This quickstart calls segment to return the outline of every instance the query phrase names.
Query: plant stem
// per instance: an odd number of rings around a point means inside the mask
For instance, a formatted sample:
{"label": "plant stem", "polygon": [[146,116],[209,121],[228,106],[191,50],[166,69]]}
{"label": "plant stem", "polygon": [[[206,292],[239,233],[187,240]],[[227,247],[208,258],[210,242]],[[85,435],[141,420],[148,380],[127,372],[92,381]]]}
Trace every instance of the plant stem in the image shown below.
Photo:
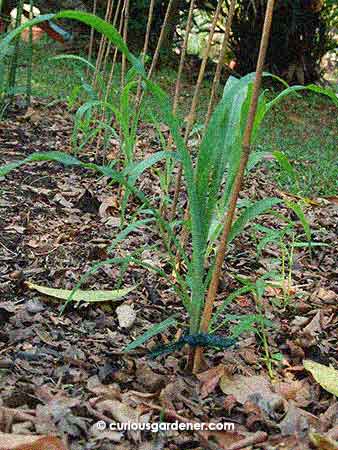
{"label": "plant stem", "polygon": [[[207,333],[212,314],[213,306],[216,297],[220,279],[222,266],[225,256],[227,248],[228,237],[230,232],[243,179],[251,148],[251,139],[257,108],[266,54],[268,46],[274,6],[274,0],[268,0],[259,53],[256,70],[256,74],[251,101],[246,127],[244,133],[242,147],[242,152],[238,170],[234,182],[229,202],[229,205],[219,246],[217,252],[215,265],[202,316],[200,328],[200,332]],[[203,350],[202,347],[197,347],[195,351],[194,366],[193,370],[196,374],[200,369]]]}

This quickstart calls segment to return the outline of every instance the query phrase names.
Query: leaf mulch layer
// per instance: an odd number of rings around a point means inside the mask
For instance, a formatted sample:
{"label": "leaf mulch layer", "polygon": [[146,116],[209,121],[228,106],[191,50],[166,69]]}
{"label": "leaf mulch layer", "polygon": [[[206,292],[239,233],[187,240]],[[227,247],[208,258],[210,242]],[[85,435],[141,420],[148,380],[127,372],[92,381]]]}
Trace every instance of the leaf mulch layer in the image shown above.
{"label": "leaf mulch layer", "polygon": [[[337,199],[311,199],[305,211],[312,228],[313,240],[327,244],[313,248],[311,255],[306,247],[295,249],[287,306],[282,303],[282,285],[268,286],[264,298],[265,317],[274,325],[268,332],[268,344],[272,355],[276,355],[273,364],[274,380],[270,381],[266,368],[261,340],[249,331],[240,336],[235,346],[224,351],[207,350],[204,371],[197,378],[185,372],[187,349],[152,360],[148,356],[149,348],[170,342],[185,330],[170,329],[133,352],[124,355],[123,348],[150,327],[175,312],[181,314],[183,326],[186,316],[178,299],[165,280],[133,265],[121,273],[119,267],[106,265],[85,281],[82,289],[112,289],[137,286],[128,296],[118,302],[74,304],[60,317],[60,302],[29,289],[26,282],[54,288],[71,289],[94,264],[111,256],[108,249],[120,226],[118,186],[109,186],[106,179],[78,168],[65,168],[55,163],[40,162],[25,166],[0,180],[0,398],[0,449],[24,448],[118,449],[227,449],[248,448],[271,449],[337,449],[337,401],[323,381],[303,368],[303,360],[310,360],[337,368],[337,329],[336,302],[337,272],[335,261]],[[52,150],[71,152],[72,117],[62,105],[49,108],[36,99],[28,112],[19,108],[2,121],[0,128],[0,165],[21,159],[34,152]],[[225,262],[218,304],[239,286],[238,275],[254,280],[281,264],[278,242],[272,243],[258,258],[256,248],[256,236],[249,227],[231,246]],[[153,228],[143,228],[131,234],[112,256],[124,256],[139,248],[139,257],[161,268],[172,276],[161,239]],[[235,431],[134,431],[122,432],[98,428],[97,421],[149,423],[154,422],[234,423]],[[275,195],[295,200],[286,193],[281,192],[261,166],[246,184],[242,197],[254,199]],[[151,125],[143,125],[139,131],[137,154],[150,155],[160,147]],[[242,294],[226,309],[229,314],[255,314],[256,306],[251,294]],[[148,173],[139,181],[143,190],[157,202],[160,190],[155,174]],[[257,222],[279,229],[283,225],[277,216],[264,215]],[[122,304],[130,314],[128,328],[124,328],[117,309]],[[95,143],[79,156],[86,161],[94,160],[96,149]],[[115,159],[119,151],[118,142],[113,140],[105,159]],[[286,208],[279,206],[277,212],[290,215]],[[303,229],[293,216],[299,235]],[[229,331],[225,325],[220,331],[226,335]],[[131,206],[129,215],[137,209],[136,204]]]}

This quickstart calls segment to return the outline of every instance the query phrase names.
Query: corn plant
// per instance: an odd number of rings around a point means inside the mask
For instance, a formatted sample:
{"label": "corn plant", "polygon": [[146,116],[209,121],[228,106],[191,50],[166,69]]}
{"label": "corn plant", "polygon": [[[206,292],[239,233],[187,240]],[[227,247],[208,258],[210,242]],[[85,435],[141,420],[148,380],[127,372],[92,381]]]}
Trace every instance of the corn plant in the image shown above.
{"label": "corn plant", "polygon": [[[160,87],[148,79],[142,61],[131,53],[120,35],[114,27],[103,20],[91,14],[77,11],[66,11],[53,15],[42,16],[23,25],[8,35],[0,44],[0,57],[12,39],[25,28],[43,20],[65,18],[78,20],[91,26],[104,35],[123,53],[138,75],[142,77],[145,93],[156,98],[159,120],[168,125],[177,150],[157,152],[148,159],[138,162],[133,161],[119,171],[112,167],[83,162],[73,156],[57,152],[41,153],[34,154],[22,161],[10,164],[0,169],[0,177],[28,162],[46,160],[52,160],[93,170],[110,178],[111,183],[120,183],[128,193],[132,193],[141,203],[140,218],[131,223],[116,236],[112,245],[112,250],[134,230],[146,224],[157,223],[158,229],[163,231],[165,237],[163,243],[168,254],[168,259],[174,268],[177,252],[187,268],[185,275],[178,274],[175,282],[164,271],[132,255],[122,258],[112,258],[96,265],[85,277],[96,271],[102,264],[137,264],[165,277],[180,297],[189,317],[189,336],[198,339],[186,338],[184,342],[194,345],[201,343],[200,326],[205,297],[215,266],[215,259],[209,250],[211,233],[220,207],[222,215],[228,207],[229,198],[239,166],[242,152],[242,141],[253,90],[254,73],[239,79],[230,77],[224,89],[223,96],[215,110],[207,127],[197,153],[196,162],[190,153],[181,135],[181,124],[171,111],[170,99]],[[191,254],[187,254],[180,244],[169,222],[163,219],[159,211],[137,187],[136,182],[142,173],[160,161],[171,158],[182,166],[186,191],[188,196],[191,240]],[[262,200],[251,205],[242,212],[232,226],[228,241],[233,241],[256,216],[271,209],[281,199],[274,198]],[[258,108],[253,129],[253,137],[257,135],[261,123],[268,110],[288,94],[303,88],[301,85],[286,89],[271,102],[267,102],[264,93],[259,97]],[[127,350],[134,348],[175,323],[176,317],[171,317],[156,325],[128,346]],[[329,96],[337,103],[335,95],[330,91],[312,85],[307,88]],[[110,105],[113,112],[117,116],[121,113]],[[120,121],[129,119],[128,113]],[[218,238],[218,231],[213,239],[213,243]]]}

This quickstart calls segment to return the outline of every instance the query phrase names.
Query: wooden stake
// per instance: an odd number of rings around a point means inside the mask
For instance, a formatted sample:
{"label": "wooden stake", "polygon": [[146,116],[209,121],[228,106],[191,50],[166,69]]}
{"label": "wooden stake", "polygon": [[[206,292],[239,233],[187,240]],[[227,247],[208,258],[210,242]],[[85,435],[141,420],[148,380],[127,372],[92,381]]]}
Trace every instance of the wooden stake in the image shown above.
{"label": "wooden stake", "polygon": [[168,20],[170,15],[174,0],[169,0],[167,8],[166,13],[162,26],[159,38],[152,61],[152,63],[148,73],[148,79],[150,79],[154,71],[158,61],[163,41],[166,35],[167,29]]}
{"label": "wooden stake", "polygon": [[[94,33],[95,31],[93,27],[91,29],[90,35],[90,39],[88,55],[88,61],[91,62],[93,50],[94,38]],[[97,5],[97,0],[94,0],[93,7],[93,11],[92,11],[94,15],[96,15]]]}
{"label": "wooden stake", "polygon": [[[238,198],[244,177],[245,170],[249,157],[251,146],[251,138],[259,97],[263,71],[267,49],[268,47],[274,7],[274,0],[268,0],[259,53],[256,70],[256,76],[254,84],[252,97],[242,144],[242,153],[238,170],[234,182],[224,225],[223,231],[217,252],[215,265],[205,304],[200,327],[200,332],[207,333],[212,315],[213,305],[216,297],[220,279],[222,266],[224,260],[227,247],[228,238],[231,228],[236,208]],[[193,372],[198,373],[200,369],[203,351],[203,347],[197,347],[195,351],[194,365]]]}
{"label": "wooden stake", "polygon": [[[17,68],[21,36],[19,35],[14,38],[14,51],[11,57],[10,64],[8,79],[8,88],[10,92],[9,97],[9,102],[13,101],[14,95],[14,91],[16,83]],[[23,12],[24,6],[23,0],[19,0],[17,4],[16,14],[15,27],[16,29],[21,24],[21,20]]]}
{"label": "wooden stake", "polygon": [[[146,32],[142,54],[142,58],[141,58],[143,63],[145,62],[145,58],[148,50],[149,41],[153,16],[154,7],[155,3],[155,0],[151,0],[149,8],[147,24]],[[142,80],[140,76],[138,83],[137,92],[135,102],[136,107],[138,108],[140,102],[141,96],[141,94]]]}
{"label": "wooden stake", "polygon": [[228,46],[232,25],[237,0],[231,0],[225,27],[224,35],[221,49],[217,65],[213,82],[212,87],[210,98],[205,124],[205,130],[210,120],[210,119],[214,106],[216,98],[217,92],[219,86],[221,73],[224,62],[225,56]]}
{"label": "wooden stake", "polygon": [[[105,52],[107,40],[107,39],[102,33],[101,37],[98,54],[97,56],[96,63],[95,71],[93,77],[93,86],[94,90],[96,88],[98,75],[101,69],[103,57]],[[108,0],[105,15],[105,21],[110,22],[114,1],[115,0]]]}
{"label": "wooden stake", "polygon": [[[32,86],[32,75],[33,53],[33,32],[32,27],[30,27],[29,32],[29,41],[28,43],[29,49],[27,67],[27,75],[26,96],[26,103],[27,107],[30,106],[31,102]],[[33,0],[30,0],[30,14],[29,16],[31,20],[34,17],[33,12]]]}
{"label": "wooden stake", "polygon": [[[158,61],[162,44],[166,34],[167,25],[171,10],[174,0],[169,0],[164,20],[162,26],[160,35],[157,44],[154,55],[153,57],[151,66],[146,77],[150,80],[152,76]],[[139,101],[136,105],[136,113],[138,114],[141,103],[142,102],[143,94],[141,94],[140,97]]]}
{"label": "wooden stake", "polygon": [[[105,54],[103,65],[103,69],[102,70],[104,74],[106,71],[107,64],[110,53],[111,47],[111,41],[109,41],[108,44]],[[112,25],[115,27],[116,27],[117,20],[121,9],[122,0],[118,0],[118,3],[116,8],[114,17]]]}
{"label": "wooden stake", "polygon": [[175,88],[175,92],[172,111],[174,115],[176,114],[179,100],[181,85],[181,81],[185,60],[188,44],[188,40],[191,32],[192,26],[193,13],[195,5],[195,0],[191,0],[190,5],[187,22],[185,32],[183,44],[181,50],[180,61],[178,71],[176,84]]}
{"label": "wooden stake", "polygon": [[[195,5],[195,0],[191,0],[189,10],[183,43],[181,48],[181,52],[179,65],[176,83],[173,104],[172,113],[175,115],[177,111],[179,100],[181,88],[181,80],[184,67],[185,60],[188,44],[189,37],[191,32],[193,19],[193,13]],[[167,211],[164,203],[161,207],[160,212],[162,216],[166,216]],[[172,147],[173,139],[171,134],[167,144],[167,148],[169,149]]]}
{"label": "wooden stake", "polygon": [[[109,93],[111,89],[113,78],[116,61],[118,52],[118,50],[119,49],[115,48],[112,65],[107,85],[105,100],[107,102],[109,97]],[[122,8],[119,25],[119,33],[121,34],[123,26],[124,12],[125,3],[123,8]]]}
{"label": "wooden stake", "polygon": [[[198,77],[196,84],[193,98],[189,114],[187,120],[187,122],[184,139],[185,143],[187,143],[193,124],[195,120],[197,106],[201,87],[204,77],[204,75],[211,47],[214,34],[221,10],[223,4],[223,0],[218,0],[217,8],[216,9],[211,27],[208,38],[207,47],[201,63],[200,69]],[[172,208],[171,213],[171,220],[175,219],[178,199],[181,189],[183,169],[180,164],[177,176],[175,185],[175,189]]]}
{"label": "wooden stake", "polygon": [[[127,42],[128,31],[129,13],[129,0],[126,0],[125,4],[124,13],[124,20],[123,35],[123,39],[126,44]],[[126,57],[123,53],[122,55],[122,59],[121,76],[121,89],[123,89],[125,80],[126,66]]]}

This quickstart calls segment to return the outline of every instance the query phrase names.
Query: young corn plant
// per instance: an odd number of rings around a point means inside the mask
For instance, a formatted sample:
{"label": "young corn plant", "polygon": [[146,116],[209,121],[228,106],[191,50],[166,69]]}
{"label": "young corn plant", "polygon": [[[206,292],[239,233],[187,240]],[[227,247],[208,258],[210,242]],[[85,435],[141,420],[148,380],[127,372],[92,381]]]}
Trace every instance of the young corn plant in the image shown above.
{"label": "young corn plant", "polygon": [[[120,35],[114,27],[92,14],[75,11],[66,11],[53,15],[49,15],[35,19],[15,30],[0,43],[0,56],[10,41],[26,27],[44,20],[65,18],[78,20],[91,26],[104,35],[123,53],[135,70],[142,78],[143,88],[147,94],[154,96],[160,116],[159,120],[168,126],[177,150],[157,152],[148,159],[138,162],[133,161],[120,171],[113,167],[83,162],[73,156],[57,152],[41,153],[34,154],[22,161],[10,164],[0,169],[0,177],[28,162],[46,160],[58,161],[66,165],[81,166],[109,177],[112,183],[120,183],[127,193],[133,194],[141,203],[140,218],[129,224],[116,236],[112,244],[112,250],[134,230],[144,225],[157,224],[159,230],[163,230],[165,237],[163,241],[171,266],[174,267],[177,253],[186,266],[186,274],[177,274],[177,279],[173,281],[170,274],[132,254],[123,258],[112,258],[96,265],[85,277],[86,278],[105,264],[121,264],[124,268],[131,263],[140,265],[166,278],[180,297],[189,317],[188,332],[179,343],[192,346],[226,346],[230,343],[216,337],[210,337],[210,328],[201,332],[202,316],[206,293],[214,275],[216,260],[209,250],[211,233],[220,207],[222,212],[229,208],[230,196],[241,164],[242,142],[253,92],[254,74],[250,74],[240,79],[230,77],[224,89],[223,97],[214,111],[197,152],[196,162],[190,153],[181,135],[181,125],[172,112],[169,98],[161,88],[147,78],[142,62],[131,53]],[[142,173],[160,161],[171,158],[182,166],[189,207],[191,243],[191,254],[187,254],[180,244],[169,222],[164,219],[148,197],[136,187],[136,182]],[[251,205],[242,212],[230,227],[227,244],[236,238],[254,217],[270,209],[281,200],[274,198],[262,200]],[[272,102],[267,102],[264,93],[258,98],[258,110],[253,127],[253,137],[257,134],[264,116],[271,107],[287,95],[305,87],[295,86],[286,89]],[[176,323],[176,317],[169,317],[146,332],[127,347],[127,351],[143,344],[148,339]],[[337,104],[336,96],[330,91],[312,85],[306,88],[331,96]],[[67,300],[71,301],[82,280]],[[216,233],[215,242],[220,233]]]}

